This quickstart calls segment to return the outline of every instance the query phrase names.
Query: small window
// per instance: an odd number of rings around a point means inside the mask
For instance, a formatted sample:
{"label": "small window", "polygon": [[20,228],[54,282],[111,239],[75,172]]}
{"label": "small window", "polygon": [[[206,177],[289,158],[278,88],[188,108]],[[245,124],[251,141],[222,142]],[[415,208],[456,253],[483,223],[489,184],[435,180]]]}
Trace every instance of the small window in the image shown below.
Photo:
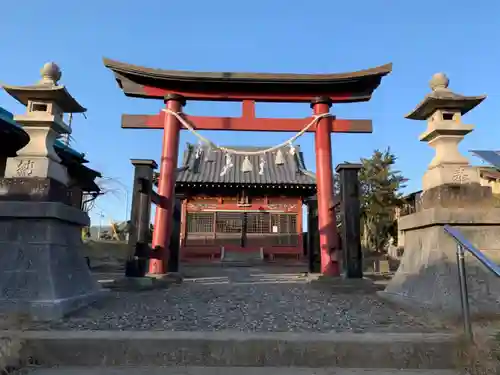
{"label": "small window", "polygon": [[454,114],[452,113],[443,113],[442,116],[443,116],[443,120],[453,120]]}
{"label": "small window", "polygon": [[274,245],[279,246],[294,246],[298,244],[297,221],[297,214],[271,214],[271,224],[272,236]]}
{"label": "small window", "polygon": [[32,111],[37,112],[47,112],[48,106],[47,104],[39,103],[33,103],[32,106]]}
{"label": "small window", "polygon": [[270,214],[263,212],[255,213],[246,213],[246,233],[251,234],[270,234]]}
{"label": "small window", "polygon": [[214,228],[213,222],[214,218],[214,213],[193,212],[189,212],[187,215],[187,233],[212,233]]}
{"label": "small window", "polygon": [[243,226],[243,212],[216,212],[216,233],[241,233]]}

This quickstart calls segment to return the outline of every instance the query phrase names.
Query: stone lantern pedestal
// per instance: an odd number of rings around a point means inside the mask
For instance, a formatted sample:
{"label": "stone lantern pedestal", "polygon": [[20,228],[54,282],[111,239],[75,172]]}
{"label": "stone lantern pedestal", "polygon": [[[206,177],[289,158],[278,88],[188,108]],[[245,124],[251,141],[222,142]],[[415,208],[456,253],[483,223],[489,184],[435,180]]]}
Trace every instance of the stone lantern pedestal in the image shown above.
{"label": "stone lantern pedestal", "polygon": [[89,224],[89,218],[85,212],[58,202],[28,202],[13,201],[9,202],[0,202],[0,310],[7,312],[16,312],[27,314],[34,320],[52,320],[57,319],[96,300],[101,292],[99,285],[94,281],[82,254],[81,227]]}
{"label": "stone lantern pedestal", "polygon": [[[458,150],[458,144],[474,127],[470,125],[464,125],[461,121],[462,116],[480,103],[485,97],[468,97],[453,93],[448,88],[449,81],[444,74],[436,74],[431,81],[432,92],[406,118],[429,121],[427,129],[419,138],[437,151],[423,178],[423,190],[420,203],[421,211],[402,217],[398,220],[398,229],[404,238],[404,254],[397,272],[380,296],[407,307],[428,309],[446,318],[456,318],[461,316],[461,304],[456,254],[457,244],[444,230],[445,224],[457,227],[473,245],[488,255],[500,253],[500,209],[495,207],[490,187],[481,186],[478,172]],[[471,255],[466,254],[466,269],[468,277],[470,308],[473,316],[500,315],[500,281]]]}
{"label": "stone lantern pedestal", "polygon": [[[412,309],[417,308],[427,309],[447,318],[455,319],[461,317],[461,304],[456,254],[457,244],[444,230],[444,225],[451,225],[459,229],[472,244],[489,256],[500,252],[500,209],[448,208],[435,206],[401,218],[398,222],[399,228],[404,234],[404,254],[396,274],[383,292],[378,293],[384,298]],[[500,281],[470,254],[466,254],[466,267],[471,315],[480,317],[497,316],[500,312]]]}
{"label": "stone lantern pedestal", "polygon": [[69,174],[53,147],[56,139],[71,131],[62,118],[64,113],[76,113],[85,111],[67,91],[65,87],[56,83],[61,75],[58,66],[49,62],[42,70],[42,80],[34,86],[3,86],[8,93],[27,107],[26,113],[13,118],[30,136],[30,142],[14,156],[7,159],[5,177],[0,179],[0,310],[7,313],[12,312],[27,314],[34,320],[54,320],[94,301],[102,294],[102,290],[91,274],[83,254],[83,243],[81,239],[81,228],[89,224],[89,216],[79,208],[72,205]]}

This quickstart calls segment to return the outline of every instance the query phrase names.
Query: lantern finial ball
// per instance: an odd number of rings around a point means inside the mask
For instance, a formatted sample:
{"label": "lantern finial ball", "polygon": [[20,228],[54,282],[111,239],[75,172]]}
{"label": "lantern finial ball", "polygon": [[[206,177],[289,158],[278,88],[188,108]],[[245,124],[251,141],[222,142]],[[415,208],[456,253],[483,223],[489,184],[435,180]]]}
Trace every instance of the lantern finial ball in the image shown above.
{"label": "lantern finial ball", "polygon": [[437,73],[432,76],[432,77],[429,84],[430,84],[430,88],[434,91],[441,89],[447,89],[449,85],[449,78],[443,73]]}
{"label": "lantern finial ball", "polygon": [[57,84],[61,77],[62,73],[59,67],[56,63],[52,62],[47,62],[49,63],[45,63],[43,67],[41,68],[40,73],[42,78],[42,82],[49,83]]}

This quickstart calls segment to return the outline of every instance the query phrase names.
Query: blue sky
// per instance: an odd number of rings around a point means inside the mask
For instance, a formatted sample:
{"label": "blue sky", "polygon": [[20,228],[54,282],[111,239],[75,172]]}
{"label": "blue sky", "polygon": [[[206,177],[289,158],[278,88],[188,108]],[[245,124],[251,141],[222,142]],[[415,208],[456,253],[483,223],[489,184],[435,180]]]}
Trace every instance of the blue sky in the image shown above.
{"label": "blue sky", "polygon": [[[120,117],[122,113],[157,113],[162,106],[162,102],[126,98],[118,88],[111,73],[102,64],[103,56],[144,66],[182,70],[323,73],[354,71],[393,62],[394,72],[385,79],[370,103],[336,105],[331,112],[342,118],[371,118],[374,124],[374,134],[364,135],[334,134],[332,138],[334,164],[370,156],[374,149],[390,146],[399,158],[397,166],[410,180],[407,191],[419,190],[421,178],[433,154],[427,145],[418,141],[418,134],[424,130],[426,124],[403,119],[429,91],[428,82],[433,73],[443,70],[449,77],[454,91],[468,95],[488,94],[488,100],[466,117],[466,121],[478,127],[462,144],[461,149],[500,149],[500,123],[498,110],[500,101],[500,50],[498,46],[500,34],[500,2],[493,0],[477,2],[462,0],[376,0],[343,1],[255,0],[249,2],[225,0],[145,1],[116,0],[79,2],[46,0],[27,4],[14,1],[2,2],[0,82],[19,85],[31,84],[39,79],[39,69],[46,61],[55,61],[63,70],[62,82],[88,110],[87,119],[77,116],[73,121],[75,148],[87,154],[93,168],[100,170],[105,176],[117,179],[130,190],[132,175],[130,158],[150,158],[158,160],[161,146],[161,131],[121,130]],[[248,133],[212,132],[206,135],[220,144],[247,145],[274,145],[288,138],[286,133]],[[262,104],[257,107],[258,115],[272,117],[304,117],[310,114],[308,105]],[[186,112],[198,115],[239,115],[237,103],[197,103],[186,106]],[[126,217],[125,195],[103,197],[98,204],[107,215],[116,220]],[[314,144],[312,135],[306,135],[298,142],[304,150],[308,167],[314,171]],[[23,107],[1,91],[0,105],[15,113],[24,112]],[[182,132],[181,149],[187,141],[196,142],[192,135]]]}

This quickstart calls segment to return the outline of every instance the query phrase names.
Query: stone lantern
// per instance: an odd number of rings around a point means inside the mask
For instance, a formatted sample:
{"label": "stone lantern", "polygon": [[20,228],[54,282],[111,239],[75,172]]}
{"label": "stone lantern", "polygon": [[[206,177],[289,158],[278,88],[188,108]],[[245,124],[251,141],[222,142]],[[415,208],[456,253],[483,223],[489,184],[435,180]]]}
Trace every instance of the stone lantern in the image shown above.
{"label": "stone lantern", "polygon": [[15,154],[7,159],[4,178],[0,178],[0,310],[30,315],[33,320],[48,320],[57,319],[92,302],[101,295],[102,290],[91,274],[83,254],[84,250],[81,238],[81,229],[89,224],[89,216],[79,207],[72,205],[70,179],[67,169],[54,149],[55,140],[72,131],[64,121],[64,113],[81,113],[87,111],[69,93],[63,85],[58,84],[62,72],[55,63],[46,63],[41,70],[42,79],[36,84],[29,86],[4,86],[5,91],[27,108],[24,114],[14,116],[14,121],[22,127],[29,136],[29,142]]}
{"label": "stone lantern", "polygon": [[425,142],[435,150],[435,155],[422,179],[422,208],[428,208],[438,205],[443,207],[462,206],[470,204],[485,203],[491,196],[491,190],[481,186],[479,173],[478,169],[470,165],[469,160],[460,153],[458,146],[465,136],[474,130],[474,126],[462,123],[462,117],[481,103],[487,96],[465,96],[452,92],[449,88],[449,79],[444,73],[436,73],[429,82],[432,90],[424,99],[406,118],[413,120],[427,120],[427,128],[419,137],[420,141]]}
{"label": "stone lantern", "polygon": [[63,135],[71,133],[71,129],[64,121],[64,113],[82,113],[86,111],[69,93],[63,84],[59,86],[58,82],[61,77],[61,69],[53,62],[44,64],[41,70],[41,79],[37,84],[29,86],[4,86],[5,91],[19,102],[26,106],[26,110],[24,114],[14,116],[14,120],[30,135],[30,142],[18,152],[18,156],[7,160],[5,178],[28,178],[47,179],[51,189],[59,185],[67,185],[69,178],[65,167],[60,164],[61,161],[54,149],[54,142]]}
{"label": "stone lantern", "polygon": [[[490,186],[480,186],[479,173],[459,151],[458,145],[466,135],[473,130],[473,126],[462,123],[462,117],[484,100],[486,96],[465,96],[454,93],[448,88],[449,80],[443,73],[435,74],[430,82],[432,91],[406,118],[414,120],[427,120],[427,129],[420,136],[420,141],[426,142],[435,149],[435,155],[422,179],[423,191],[418,212],[398,218],[398,230],[404,239],[404,254],[396,274],[380,296],[411,309],[427,309],[446,318],[459,318],[462,312],[457,263],[457,243],[444,229],[445,225],[453,226],[461,232],[473,245],[487,256],[498,257],[500,253],[500,208],[495,207]],[[465,258],[471,314],[480,315],[500,314],[500,281],[475,258],[468,254]]]}

